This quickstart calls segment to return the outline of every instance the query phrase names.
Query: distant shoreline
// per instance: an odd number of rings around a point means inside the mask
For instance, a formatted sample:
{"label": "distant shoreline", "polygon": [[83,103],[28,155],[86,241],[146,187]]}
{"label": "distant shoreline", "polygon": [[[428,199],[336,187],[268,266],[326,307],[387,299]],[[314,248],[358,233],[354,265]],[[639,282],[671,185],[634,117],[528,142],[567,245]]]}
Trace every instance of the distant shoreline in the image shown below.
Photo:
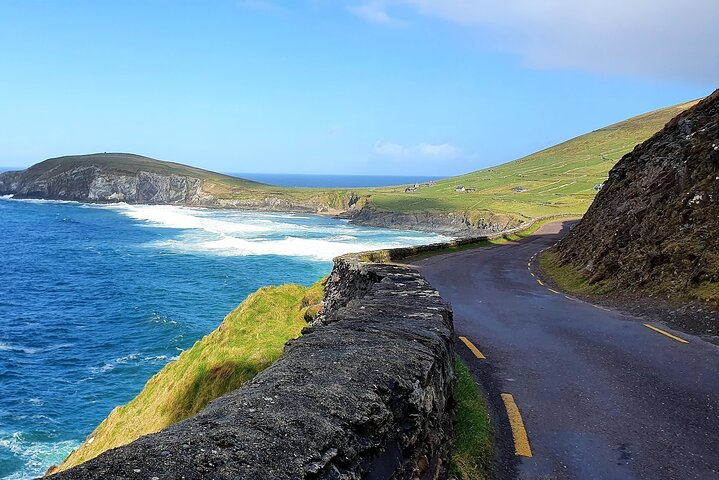
{"label": "distant shoreline", "polygon": [[337,175],[327,174],[290,174],[268,173],[247,173],[227,172],[226,175],[255,181],[275,186],[302,188],[366,188],[405,185],[417,183],[423,183],[440,180],[447,177],[420,175],[372,175],[350,174]]}

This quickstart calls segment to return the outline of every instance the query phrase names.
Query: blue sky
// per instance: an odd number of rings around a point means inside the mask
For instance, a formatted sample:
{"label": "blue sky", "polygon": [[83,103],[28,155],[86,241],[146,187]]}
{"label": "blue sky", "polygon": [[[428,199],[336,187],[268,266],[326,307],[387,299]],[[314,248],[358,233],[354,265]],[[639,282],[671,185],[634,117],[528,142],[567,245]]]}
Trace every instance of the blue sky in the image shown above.
{"label": "blue sky", "polygon": [[0,0],[0,165],[24,167],[52,156],[107,151],[131,152],[226,172],[452,175],[502,163],[633,115],[706,95],[719,85],[718,29],[711,23],[719,19],[719,3],[714,0],[643,0],[627,1],[507,0],[501,4],[484,0],[410,0],[182,1],[178,0],[78,1]]}

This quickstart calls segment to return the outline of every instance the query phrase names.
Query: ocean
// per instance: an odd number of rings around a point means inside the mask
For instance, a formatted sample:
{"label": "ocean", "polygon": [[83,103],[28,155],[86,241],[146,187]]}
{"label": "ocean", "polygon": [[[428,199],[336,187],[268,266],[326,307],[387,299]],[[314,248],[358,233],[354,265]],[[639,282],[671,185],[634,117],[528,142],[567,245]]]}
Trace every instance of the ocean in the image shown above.
{"label": "ocean", "polygon": [[218,325],[226,314],[260,286],[293,282],[308,286],[331,271],[331,258],[345,252],[439,241],[442,237],[429,234],[352,226],[344,221],[311,215],[254,213],[165,206],[89,205],[71,202],[16,200],[0,197],[0,399],[0,478],[21,479],[42,475],[50,465],[60,463],[113,408],[132,399],[153,374]]}
{"label": "ocean", "polygon": [[438,180],[444,177],[437,176],[397,175],[392,176],[382,175],[329,175],[307,174],[274,174],[252,173],[227,173],[229,175],[272,185],[287,187],[326,188],[353,188],[410,185],[416,183],[423,183]]}

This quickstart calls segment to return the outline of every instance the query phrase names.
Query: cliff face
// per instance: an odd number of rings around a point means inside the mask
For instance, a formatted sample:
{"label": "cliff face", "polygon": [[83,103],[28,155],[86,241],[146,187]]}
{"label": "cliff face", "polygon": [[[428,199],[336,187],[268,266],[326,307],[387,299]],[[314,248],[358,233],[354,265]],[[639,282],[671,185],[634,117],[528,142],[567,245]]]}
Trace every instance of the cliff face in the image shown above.
{"label": "cliff face", "polygon": [[339,258],[325,289],[325,304],[320,321],[304,330],[303,336],[288,343],[282,358],[238,389],[215,400],[195,416],[122,447],[112,449],[87,462],[51,476],[60,479],[139,478],[178,479],[382,479],[433,480],[446,478],[454,404],[454,359],[452,313],[436,291],[416,271],[408,267],[360,263],[354,258]]}
{"label": "cliff face", "polygon": [[[0,194],[12,194],[18,198],[36,198],[90,202],[120,202],[158,204],[185,204],[200,203],[210,197],[202,191],[202,178],[191,169],[177,169],[180,173],[154,168],[149,159],[135,155],[117,154],[99,154],[76,157],[63,157],[42,162],[21,172],[8,172],[0,174]],[[159,167],[168,166],[167,162],[156,162]],[[131,162],[137,162],[137,168],[130,168]]]}
{"label": "cliff face", "polygon": [[206,197],[201,190],[201,179],[176,175],[165,175],[142,171],[135,174],[109,173],[93,165],[80,167],[46,178],[33,178],[21,172],[12,172],[0,175],[0,194],[13,194],[18,198],[36,198],[93,202],[119,202],[157,204],[188,204],[199,203]]}
{"label": "cliff face", "polygon": [[659,293],[670,296],[699,298],[719,305],[719,89],[698,104],[670,121],[664,129],[623,157],[609,173],[609,178],[582,220],[556,248],[562,262],[581,267],[592,283],[600,282],[611,289]]}

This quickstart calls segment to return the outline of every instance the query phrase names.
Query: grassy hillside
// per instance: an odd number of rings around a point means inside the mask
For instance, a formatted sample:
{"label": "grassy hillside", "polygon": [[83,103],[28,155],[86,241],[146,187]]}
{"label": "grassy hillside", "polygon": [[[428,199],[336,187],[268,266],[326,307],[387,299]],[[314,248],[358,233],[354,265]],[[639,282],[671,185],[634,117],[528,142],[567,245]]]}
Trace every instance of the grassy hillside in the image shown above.
{"label": "grassy hillside", "polygon": [[212,400],[236,388],[270,365],[281,356],[285,342],[300,335],[302,328],[307,325],[306,318],[311,318],[317,313],[322,297],[322,281],[308,288],[292,285],[263,288],[251,295],[235,310],[228,315],[219,327],[180,355],[179,359],[167,365],[149,380],[139,395],[126,405],[115,408],[78,449],[72,453],[59,468],[64,469],[77,465],[92,458],[109,449],[129,443],[143,435],[156,432],[176,422],[192,416],[203,408]]}
{"label": "grassy hillside", "polygon": [[207,180],[230,183],[253,188],[263,188],[268,186],[252,181],[241,179],[190,166],[177,163],[158,160],[140,155],[125,153],[96,153],[98,154],[75,155],[52,158],[34,165],[28,168],[28,173],[46,177],[91,164],[104,167],[108,171],[135,173],[142,171],[152,172],[160,174],[171,174],[191,176]]}
{"label": "grassy hillside", "polygon": [[[433,186],[423,187],[414,192],[405,193],[403,188],[378,189],[372,192],[371,204],[378,209],[397,212],[438,211],[443,212],[460,211],[484,217],[488,212],[519,218],[529,218],[560,213],[580,214],[585,212],[596,194],[593,187],[606,179],[608,172],[621,157],[662,128],[670,119],[696,103],[694,101],[641,115],[581,136],[523,158],[502,165],[439,181]],[[473,192],[455,192],[457,186],[477,189]],[[516,186],[527,190],[520,193],[513,191]]]}

